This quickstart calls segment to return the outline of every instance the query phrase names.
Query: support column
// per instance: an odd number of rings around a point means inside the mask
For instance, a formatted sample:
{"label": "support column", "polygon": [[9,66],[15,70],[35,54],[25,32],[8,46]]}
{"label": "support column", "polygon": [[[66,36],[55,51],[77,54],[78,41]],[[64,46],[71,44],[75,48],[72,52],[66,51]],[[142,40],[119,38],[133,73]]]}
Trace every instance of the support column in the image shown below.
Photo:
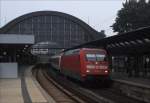
{"label": "support column", "polygon": [[109,68],[112,72],[112,55],[108,55],[109,67]]}
{"label": "support column", "polygon": [[13,62],[16,62],[16,49],[14,49],[13,52]]}

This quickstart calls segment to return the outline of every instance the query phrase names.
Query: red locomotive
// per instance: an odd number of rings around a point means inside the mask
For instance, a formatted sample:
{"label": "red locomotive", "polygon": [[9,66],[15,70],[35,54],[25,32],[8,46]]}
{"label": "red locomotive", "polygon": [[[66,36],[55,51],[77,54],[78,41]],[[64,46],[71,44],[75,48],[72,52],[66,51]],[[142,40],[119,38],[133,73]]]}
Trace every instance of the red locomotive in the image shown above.
{"label": "red locomotive", "polygon": [[77,80],[83,81],[95,78],[97,79],[101,78],[104,79],[109,78],[109,68],[107,58],[107,54],[105,50],[103,49],[85,48],[82,48],[78,49],[70,50],[68,51],[60,53],[62,54],[56,55],[51,57],[51,63],[54,68],[58,70],[63,74],[69,77],[73,78]]}

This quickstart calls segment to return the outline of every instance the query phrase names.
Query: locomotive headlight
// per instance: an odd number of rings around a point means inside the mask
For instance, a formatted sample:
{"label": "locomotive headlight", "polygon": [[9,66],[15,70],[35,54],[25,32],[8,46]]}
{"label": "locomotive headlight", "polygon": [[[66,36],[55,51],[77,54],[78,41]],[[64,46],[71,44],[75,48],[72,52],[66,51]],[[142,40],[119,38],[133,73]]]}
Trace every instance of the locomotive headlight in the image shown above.
{"label": "locomotive headlight", "polygon": [[88,73],[91,71],[87,70],[85,71]]}
{"label": "locomotive headlight", "polygon": [[87,69],[94,69],[95,67],[95,65],[87,65],[87,67],[86,65]]}
{"label": "locomotive headlight", "polygon": [[108,70],[103,71],[106,73],[108,73]]}

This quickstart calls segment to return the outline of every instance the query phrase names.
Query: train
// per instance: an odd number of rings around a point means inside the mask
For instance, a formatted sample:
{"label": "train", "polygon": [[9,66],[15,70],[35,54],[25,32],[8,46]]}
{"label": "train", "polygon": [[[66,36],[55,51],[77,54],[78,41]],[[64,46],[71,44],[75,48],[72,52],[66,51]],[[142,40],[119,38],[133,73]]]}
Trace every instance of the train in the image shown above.
{"label": "train", "polygon": [[84,82],[82,81],[93,80],[102,80],[106,79],[107,80],[109,79],[109,75],[110,73],[108,60],[107,55],[107,53],[105,49],[87,48],[78,48],[80,49],[75,49],[62,52],[56,55],[50,57],[50,62],[53,68],[58,71],[62,74],[70,78],[72,78]]}

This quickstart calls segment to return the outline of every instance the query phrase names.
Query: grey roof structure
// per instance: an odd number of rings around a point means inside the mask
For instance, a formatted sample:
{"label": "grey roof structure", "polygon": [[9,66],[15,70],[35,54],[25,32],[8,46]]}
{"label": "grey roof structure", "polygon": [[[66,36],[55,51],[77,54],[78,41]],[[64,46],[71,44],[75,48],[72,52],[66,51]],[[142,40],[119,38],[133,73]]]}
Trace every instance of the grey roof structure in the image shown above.
{"label": "grey roof structure", "polygon": [[54,11],[36,11],[38,12],[34,12],[27,14],[23,15],[17,18],[10,22],[0,29],[0,33],[7,34],[29,34],[35,35],[35,43],[42,42],[55,42],[60,45],[58,46],[64,48],[68,48],[87,42],[93,40],[99,39],[104,37],[104,35],[99,34],[99,33],[87,24],[81,20],[71,15],[65,13]]}
{"label": "grey roof structure", "polygon": [[145,28],[141,28],[136,30],[121,34],[97,40],[89,41],[91,42],[84,43],[80,45],[76,46],[72,48],[66,49],[65,51],[78,48],[87,47],[95,47],[99,48],[97,47],[105,48],[110,53],[114,55],[124,55],[137,54],[135,55],[140,54],[145,54],[150,53],[150,27],[143,27]]}

